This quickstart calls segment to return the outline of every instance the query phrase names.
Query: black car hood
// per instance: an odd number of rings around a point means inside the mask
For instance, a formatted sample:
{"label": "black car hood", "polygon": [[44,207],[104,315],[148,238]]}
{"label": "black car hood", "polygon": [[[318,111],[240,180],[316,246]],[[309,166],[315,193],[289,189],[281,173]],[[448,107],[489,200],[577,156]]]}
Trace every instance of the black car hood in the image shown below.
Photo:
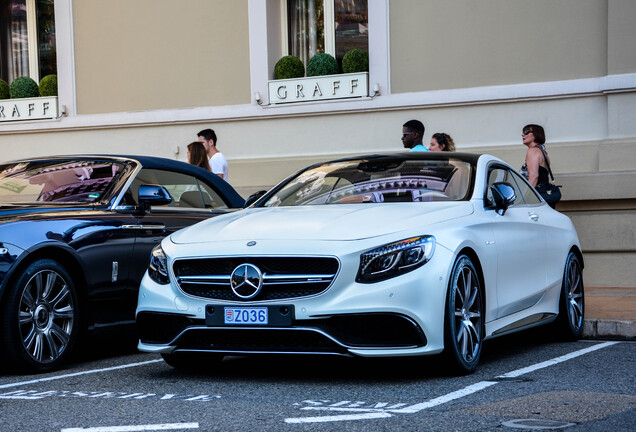
{"label": "black car hood", "polygon": [[93,204],[79,204],[65,206],[55,205],[47,205],[37,204],[31,205],[25,204],[13,205],[2,204],[0,207],[0,224],[18,220],[38,219],[54,217],[58,217],[64,215],[68,215],[71,211],[75,216],[84,212],[92,212],[97,207]]}

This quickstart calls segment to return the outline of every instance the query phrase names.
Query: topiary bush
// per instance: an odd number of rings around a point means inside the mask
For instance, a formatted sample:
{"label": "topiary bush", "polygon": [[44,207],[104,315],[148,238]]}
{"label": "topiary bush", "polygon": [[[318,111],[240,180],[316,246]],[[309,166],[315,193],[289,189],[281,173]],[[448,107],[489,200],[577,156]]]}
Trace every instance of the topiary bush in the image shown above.
{"label": "topiary bush", "polygon": [[369,72],[369,56],[367,51],[360,49],[354,49],[347,52],[344,56],[342,62],[342,68],[344,73]]}
{"label": "topiary bush", "polygon": [[57,79],[57,75],[51,74],[53,75],[48,75],[42,78],[39,85],[39,92],[40,96],[57,96],[58,94]]}
{"label": "topiary bush", "polygon": [[307,65],[307,76],[317,76],[339,74],[339,67],[337,61],[334,57],[329,54],[325,53],[318,53],[312,57],[309,61]]}
{"label": "topiary bush", "polygon": [[34,80],[29,77],[25,76],[21,76],[14,79],[10,86],[10,94],[11,98],[15,99],[20,98],[25,98],[38,97],[39,93],[38,84]]}
{"label": "topiary bush", "polygon": [[286,79],[304,77],[305,73],[305,69],[303,64],[301,60],[294,56],[284,56],[276,63],[274,71],[274,75],[275,79]]}
{"label": "topiary bush", "polygon": [[0,100],[3,99],[9,99],[10,97],[10,91],[9,86],[4,80],[0,79]]}

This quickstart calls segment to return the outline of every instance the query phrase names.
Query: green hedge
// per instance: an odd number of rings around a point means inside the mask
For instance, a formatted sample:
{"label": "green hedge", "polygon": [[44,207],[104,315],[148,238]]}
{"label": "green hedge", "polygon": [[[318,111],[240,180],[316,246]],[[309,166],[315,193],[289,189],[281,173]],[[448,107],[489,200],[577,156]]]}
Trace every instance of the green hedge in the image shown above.
{"label": "green hedge", "polygon": [[39,94],[42,96],[58,96],[57,79],[57,75],[51,74],[53,75],[48,75],[42,78],[39,85]]}
{"label": "green hedge", "polygon": [[369,72],[369,56],[367,51],[360,49],[354,49],[347,52],[344,56],[342,62],[342,68],[344,73],[348,73]]}
{"label": "green hedge", "polygon": [[10,97],[10,89],[8,84],[4,80],[0,79],[0,99],[9,99]]}
{"label": "green hedge", "polygon": [[275,79],[286,79],[304,77],[305,73],[305,69],[303,64],[301,60],[294,56],[284,56],[276,63],[274,71],[274,75]]}
{"label": "green hedge", "polygon": [[39,91],[38,84],[34,80],[29,77],[25,76],[21,76],[14,79],[10,86],[10,95],[12,99],[23,98],[39,97]]}
{"label": "green hedge", "polygon": [[318,76],[338,74],[339,72],[339,67],[337,61],[334,57],[329,54],[325,53],[318,53],[312,57],[309,61],[307,65],[307,76]]}

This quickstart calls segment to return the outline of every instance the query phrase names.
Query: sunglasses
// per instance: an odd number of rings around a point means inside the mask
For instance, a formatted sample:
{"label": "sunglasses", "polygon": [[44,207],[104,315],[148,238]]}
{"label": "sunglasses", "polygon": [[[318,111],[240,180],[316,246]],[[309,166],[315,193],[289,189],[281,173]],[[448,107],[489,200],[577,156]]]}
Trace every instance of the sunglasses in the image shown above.
{"label": "sunglasses", "polygon": [[522,132],[523,135],[527,135],[534,132],[533,131],[532,129],[524,129]]}

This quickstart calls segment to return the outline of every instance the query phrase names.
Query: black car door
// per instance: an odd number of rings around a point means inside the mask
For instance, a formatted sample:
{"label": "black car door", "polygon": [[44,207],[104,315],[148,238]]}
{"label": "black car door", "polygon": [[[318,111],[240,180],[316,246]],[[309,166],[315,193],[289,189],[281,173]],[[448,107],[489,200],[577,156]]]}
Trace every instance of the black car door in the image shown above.
{"label": "black car door", "polygon": [[151,250],[166,236],[182,228],[187,227],[205,219],[228,212],[228,206],[224,199],[209,185],[191,175],[187,174],[157,169],[142,169],[138,174],[133,182],[130,192],[133,197],[137,197],[139,186],[143,184],[160,185],[167,189],[173,200],[170,204],[162,206],[154,206],[138,217],[137,235],[133,253],[133,262],[131,278],[140,282],[147,267]]}

